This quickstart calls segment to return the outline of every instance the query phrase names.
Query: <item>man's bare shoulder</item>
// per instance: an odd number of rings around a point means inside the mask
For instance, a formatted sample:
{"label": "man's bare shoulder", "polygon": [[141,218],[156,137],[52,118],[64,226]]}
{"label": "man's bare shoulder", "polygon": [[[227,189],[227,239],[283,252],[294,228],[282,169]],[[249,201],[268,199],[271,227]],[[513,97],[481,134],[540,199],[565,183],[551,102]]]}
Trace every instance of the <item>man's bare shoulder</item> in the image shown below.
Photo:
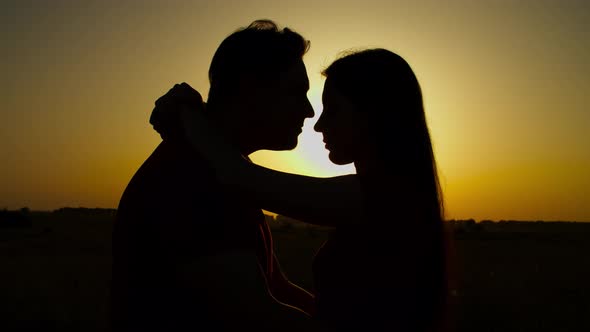
{"label": "man's bare shoulder", "polygon": [[163,141],[146,160],[139,169],[137,173],[145,177],[155,177],[159,179],[183,179],[192,181],[209,182],[214,182],[215,176],[213,169],[201,158],[187,142],[181,141]]}
{"label": "man's bare shoulder", "polygon": [[[211,196],[207,195],[217,190],[218,185],[213,171],[188,145],[181,142],[171,142],[163,141],[142,164],[130,180],[123,194],[120,204],[124,206],[138,204],[143,206],[160,202],[164,203],[171,198],[178,199],[182,197]],[[196,205],[198,202],[193,201]]]}

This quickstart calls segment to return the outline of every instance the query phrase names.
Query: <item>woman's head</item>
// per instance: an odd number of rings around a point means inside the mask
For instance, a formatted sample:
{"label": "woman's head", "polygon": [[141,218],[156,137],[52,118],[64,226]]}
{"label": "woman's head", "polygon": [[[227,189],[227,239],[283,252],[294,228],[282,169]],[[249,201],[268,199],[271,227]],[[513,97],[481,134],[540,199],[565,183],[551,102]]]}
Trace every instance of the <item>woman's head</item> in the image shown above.
{"label": "woman's head", "polygon": [[437,194],[432,198],[439,201],[439,191],[436,167],[428,127],[426,122],[420,86],[414,72],[406,61],[398,55],[385,49],[369,49],[348,54],[332,63],[323,73],[326,79],[323,97],[324,109],[315,126],[315,130],[323,134],[332,161],[337,164],[355,163],[359,175],[366,170],[379,169],[404,179],[420,197]]}
{"label": "woman's head", "polygon": [[371,154],[404,157],[403,154],[409,152],[408,141],[418,135],[419,127],[425,127],[422,97],[419,84],[411,68],[404,59],[392,52],[382,49],[370,49],[349,54],[335,61],[323,73],[326,79],[323,97],[324,109],[320,118],[316,124],[315,129],[323,133],[332,161],[338,164],[358,162],[367,157],[369,149]]}

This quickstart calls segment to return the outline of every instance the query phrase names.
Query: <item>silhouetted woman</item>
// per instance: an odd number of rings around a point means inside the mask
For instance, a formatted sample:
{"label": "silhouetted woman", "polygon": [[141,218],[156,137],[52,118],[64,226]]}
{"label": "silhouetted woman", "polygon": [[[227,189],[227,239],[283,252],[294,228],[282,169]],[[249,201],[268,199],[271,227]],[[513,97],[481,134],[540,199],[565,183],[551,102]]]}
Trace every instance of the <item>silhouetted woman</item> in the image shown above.
{"label": "silhouetted woman", "polygon": [[415,74],[403,58],[385,49],[370,49],[349,54],[335,61],[323,73],[326,79],[322,98],[324,109],[314,129],[323,134],[330,160],[339,165],[354,163],[357,174],[326,178],[307,177],[275,171],[253,164],[238,155],[207,122],[203,116],[186,110],[182,112],[187,136],[202,155],[210,160],[220,179],[229,189],[247,193],[264,209],[317,225],[334,226],[335,230],[316,255],[313,266],[318,320],[337,330],[366,331],[443,331],[447,300],[447,265],[442,200],[433,150],[424,112],[421,90]]}

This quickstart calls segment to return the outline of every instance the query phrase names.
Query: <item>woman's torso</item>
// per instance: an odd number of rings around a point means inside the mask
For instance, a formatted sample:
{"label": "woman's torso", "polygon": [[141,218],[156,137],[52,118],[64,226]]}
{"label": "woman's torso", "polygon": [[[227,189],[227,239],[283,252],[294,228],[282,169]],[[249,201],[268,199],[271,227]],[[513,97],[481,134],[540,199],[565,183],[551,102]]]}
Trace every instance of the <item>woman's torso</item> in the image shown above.
{"label": "woman's torso", "polygon": [[[379,331],[388,331],[402,329],[409,331],[425,330],[421,325],[433,315],[432,306],[438,297],[436,284],[441,276],[433,276],[435,260],[426,259],[410,267],[405,263],[416,254],[404,248],[402,237],[408,235],[393,233],[389,230],[381,233],[377,228],[372,233],[367,229],[337,229],[319,250],[314,259],[313,265],[314,285],[318,308],[318,319],[338,330],[350,330],[369,329]],[[403,277],[409,275],[416,276],[409,279]]]}

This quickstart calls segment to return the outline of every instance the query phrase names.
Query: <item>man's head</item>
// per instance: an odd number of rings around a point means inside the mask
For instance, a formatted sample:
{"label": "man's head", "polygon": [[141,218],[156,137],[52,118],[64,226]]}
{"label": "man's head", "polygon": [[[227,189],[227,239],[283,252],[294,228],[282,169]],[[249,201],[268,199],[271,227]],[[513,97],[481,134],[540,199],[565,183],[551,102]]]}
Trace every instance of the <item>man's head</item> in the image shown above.
{"label": "man's head", "polygon": [[208,109],[214,112],[225,112],[215,116],[230,117],[239,123],[240,139],[247,140],[251,150],[265,149],[274,150],[287,150],[295,148],[305,118],[313,117],[314,113],[307,96],[309,84],[303,58],[309,47],[309,42],[297,33],[287,28],[280,30],[274,22],[266,20],[258,20],[246,27],[238,30],[226,38],[221,44],[214,55],[209,71],[210,89],[208,99]]}

